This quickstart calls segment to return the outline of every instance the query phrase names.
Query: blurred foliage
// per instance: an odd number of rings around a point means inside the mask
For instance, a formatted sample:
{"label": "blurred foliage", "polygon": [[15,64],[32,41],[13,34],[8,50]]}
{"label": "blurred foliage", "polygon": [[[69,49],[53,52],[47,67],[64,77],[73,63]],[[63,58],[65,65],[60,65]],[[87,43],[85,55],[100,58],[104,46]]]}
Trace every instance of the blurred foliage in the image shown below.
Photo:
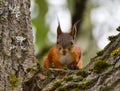
{"label": "blurred foliage", "polygon": [[[48,30],[48,26],[46,26],[45,21],[45,17],[48,10],[48,8],[47,4],[45,0],[34,0],[35,2],[38,6],[38,12],[39,10],[37,17],[36,16],[33,20],[32,18],[32,23],[35,27],[36,28],[35,39],[35,43],[38,48],[38,52],[41,51],[42,48],[48,44],[47,34],[49,29]],[[33,9],[36,10],[36,9],[37,8]]]}
{"label": "blurred foliage", "polygon": [[96,42],[93,37],[92,32],[93,27],[91,22],[91,18],[90,13],[91,15],[91,10],[92,10],[94,6],[93,5],[89,0],[86,4],[86,8],[83,15],[83,20],[81,26],[81,30],[78,38],[77,41],[80,46],[82,50],[83,58],[82,56],[83,64],[84,68],[89,62],[92,57],[96,55],[97,47],[97,46]]}
{"label": "blurred foliage", "polygon": [[75,5],[74,0],[67,0],[69,11],[70,9],[71,14],[73,14],[74,10],[74,8],[73,8]]}

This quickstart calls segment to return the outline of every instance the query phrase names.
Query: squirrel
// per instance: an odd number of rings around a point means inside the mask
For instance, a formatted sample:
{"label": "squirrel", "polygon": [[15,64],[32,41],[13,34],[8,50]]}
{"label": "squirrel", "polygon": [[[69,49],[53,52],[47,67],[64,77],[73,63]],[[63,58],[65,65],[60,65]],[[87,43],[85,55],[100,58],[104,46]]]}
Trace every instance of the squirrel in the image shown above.
{"label": "squirrel", "polygon": [[76,22],[69,33],[66,33],[62,32],[60,25],[60,23],[58,24],[57,31],[57,41],[55,45],[53,45],[53,46],[49,51],[47,56],[45,56],[43,60],[44,60],[44,68],[48,69],[49,68],[53,67],[53,64],[55,68],[60,68],[58,69],[66,67],[70,69],[80,69],[82,68],[81,51],[80,47],[76,44],[75,45],[76,29],[76,24],[79,22]]}

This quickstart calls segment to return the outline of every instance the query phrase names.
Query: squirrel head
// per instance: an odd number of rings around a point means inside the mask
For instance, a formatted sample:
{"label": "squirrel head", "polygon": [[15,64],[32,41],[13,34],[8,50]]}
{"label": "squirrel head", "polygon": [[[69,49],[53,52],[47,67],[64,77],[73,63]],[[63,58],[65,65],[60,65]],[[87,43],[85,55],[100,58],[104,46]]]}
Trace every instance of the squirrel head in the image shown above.
{"label": "squirrel head", "polygon": [[69,54],[69,52],[72,48],[75,43],[76,31],[76,22],[73,27],[72,27],[70,32],[68,33],[66,33],[62,32],[60,25],[61,24],[58,25],[57,32],[57,43],[56,43],[58,47],[58,49],[62,55],[66,55],[68,52]]}

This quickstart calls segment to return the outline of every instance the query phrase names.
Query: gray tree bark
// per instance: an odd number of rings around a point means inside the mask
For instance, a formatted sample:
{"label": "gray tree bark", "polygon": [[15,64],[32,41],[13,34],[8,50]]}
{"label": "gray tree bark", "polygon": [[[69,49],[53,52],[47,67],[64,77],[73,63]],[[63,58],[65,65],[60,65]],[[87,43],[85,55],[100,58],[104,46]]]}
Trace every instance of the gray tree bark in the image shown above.
{"label": "gray tree bark", "polygon": [[0,91],[22,91],[22,85],[21,85],[27,75],[26,68],[27,68],[33,64],[34,60],[33,38],[31,28],[30,9],[30,0],[0,0]]}

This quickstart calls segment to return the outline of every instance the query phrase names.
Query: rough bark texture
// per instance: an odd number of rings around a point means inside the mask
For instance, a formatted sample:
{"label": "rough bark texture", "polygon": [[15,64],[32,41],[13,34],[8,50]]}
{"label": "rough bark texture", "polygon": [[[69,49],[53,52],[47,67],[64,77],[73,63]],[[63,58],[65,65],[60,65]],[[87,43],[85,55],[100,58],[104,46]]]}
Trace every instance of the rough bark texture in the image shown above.
{"label": "rough bark texture", "polygon": [[[80,70],[76,70],[60,69],[52,69],[46,70],[39,68],[35,74],[29,79],[24,83],[24,87],[23,91],[120,91],[120,33],[116,36],[109,37],[110,42],[111,41],[102,51],[98,52],[96,57],[92,58],[90,62],[84,69]],[[120,27],[118,30],[120,31]]]}
{"label": "rough bark texture", "polygon": [[21,85],[20,85],[23,81],[27,74],[26,72],[26,68],[31,65],[32,65],[34,56],[33,55],[34,50],[33,49],[33,40],[31,28],[30,11],[30,1],[28,0],[0,0],[0,91],[21,91],[22,89]]}

